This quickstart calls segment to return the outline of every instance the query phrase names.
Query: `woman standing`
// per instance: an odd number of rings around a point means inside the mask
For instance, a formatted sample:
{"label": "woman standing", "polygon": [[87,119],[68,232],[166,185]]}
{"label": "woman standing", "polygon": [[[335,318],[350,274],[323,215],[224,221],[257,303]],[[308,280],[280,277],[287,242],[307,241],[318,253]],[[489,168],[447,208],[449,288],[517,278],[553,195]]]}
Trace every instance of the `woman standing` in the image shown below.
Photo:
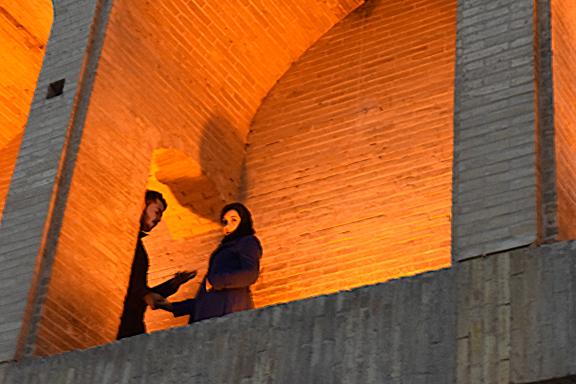
{"label": "woman standing", "polygon": [[208,271],[202,282],[195,299],[174,303],[168,308],[176,317],[190,315],[189,323],[253,308],[254,306],[250,290],[250,286],[255,283],[259,275],[259,262],[262,255],[262,248],[259,240],[255,235],[251,213],[242,203],[232,203],[223,208],[220,215],[220,220],[223,227],[224,237],[219,245],[210,257]]}

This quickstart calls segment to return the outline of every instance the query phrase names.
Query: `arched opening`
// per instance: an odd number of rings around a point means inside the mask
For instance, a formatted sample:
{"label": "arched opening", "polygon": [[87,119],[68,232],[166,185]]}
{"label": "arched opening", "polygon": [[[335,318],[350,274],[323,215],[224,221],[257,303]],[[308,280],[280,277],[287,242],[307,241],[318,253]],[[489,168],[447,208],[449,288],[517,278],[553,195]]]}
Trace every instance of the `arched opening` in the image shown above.
{"label": "arched opening", "polygon": [[[145,188],[157,189],[169,199],[169,212],[145,244],[150,256],[149,285],[154,285],[181,269],[199,269],[200,275],[174,298],[192,297],[219,236],[214,218],[223,203],[243,197],[256,217],[256,226],[265,249],[261,277],[254,289],[257,306],[319,295],[449,266],[452,163],[453,75],[455,43],[456,1],[428,0],[413,3],[380,0],[367,3],[330,28],[345,15],[341,7],[310,6],[319,19],[294,24],[281,18],[294,11],[281,4],[267,10],[268,20],[248,5],[238,8],[227,3],[211,4],[151,2],[137,6],[122,0],[114,3],[71,183],[50,282],[36,339],[36,353],[43,355],[110,342],[115,337],[127,285]],[[184,323],[159,312],[147,313],[148,331]],[[348,12],[360,4],[342,1]],[[248,29],[242,22],[255,16]],[[246,138],[251,129],[246,156]],[[282,77],[272,92],[267,92]],[[305,55],[290,66],[308,48]]]}
{"label": "arched opening", "polygon": [[[192,269],[198,256],[198,268],[205,268],[209,254],[218,239],[209,218],[214,207],[190,207],[190,202],[204,196],[205,188],[216,190],[218,199],[230,201],[239,197],[247,131],[253,116],[263,98],[296,58],[343,17],[360,4],[361,0],[273,2],[204,2],[177,0],[135,3],[128,0],[117,0],[112,3],[104,41],[68,194],[50,279],[37,331],[35,354],[48,355],[72,349],[89,347],[114,340],[128,283],[145,188],[156,187],[166,192],[172,201],[166,218],[146,241],[150,257],[149,284],[168,277],[180,268]],[[152,313],[148,326],[149,332],[173,324],[170,319]],[[156,180],[150,179],[150,164],[158,168],[153,173]]]}
{"label": "arched opening", "polygon": [[53,9],[51,0],[34,1],[29,0],[5,2],[0,6],[0,72],[0,222],[9,187],[28,117],[30,107],[36,86],[53,20]]}

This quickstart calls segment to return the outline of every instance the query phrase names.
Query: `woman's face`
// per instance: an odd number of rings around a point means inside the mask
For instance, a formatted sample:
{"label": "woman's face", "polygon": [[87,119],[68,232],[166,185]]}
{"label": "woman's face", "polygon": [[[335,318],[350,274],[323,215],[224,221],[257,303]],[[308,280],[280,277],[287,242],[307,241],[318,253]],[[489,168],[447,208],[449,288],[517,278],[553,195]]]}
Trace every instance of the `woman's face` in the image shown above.
{"label": "woman's face", "polygon": [[233,232],[237,229],[241,221],[241,218],[239,214],[236,210],[232,210],[228,211],[224,214],[222,222],[224,235],[228,235]]}

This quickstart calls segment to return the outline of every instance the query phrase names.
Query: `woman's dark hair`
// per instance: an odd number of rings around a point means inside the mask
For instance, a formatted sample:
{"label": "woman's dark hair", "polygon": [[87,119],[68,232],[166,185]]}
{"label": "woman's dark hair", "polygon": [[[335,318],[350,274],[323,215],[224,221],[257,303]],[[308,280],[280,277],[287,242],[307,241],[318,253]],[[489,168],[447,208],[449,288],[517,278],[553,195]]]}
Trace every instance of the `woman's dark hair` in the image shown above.
{"label": "woman's dark hair", "polygon": [[167,203],[163,196],[160,192],[152,190],[147,190],[145,194],[145,200],[146,204],[148,204],[153,201],[160,201],[164,206],[164,210],[168,209],[167,208]]}
{"label": "woman's dark hair", "polygon": [[227,241],[235,239],[241,237],[249,235],[254,235],[255,231],[253,227],[253,221],[252,216],[248,208],[239,202],[235,202],[227,205],[223,208],[220,214],[220,221],[222,224],[225,214],[230,211],[235,210],[239,215],[241,220],[239,225],[235,231],[224,237],[223,241]]}

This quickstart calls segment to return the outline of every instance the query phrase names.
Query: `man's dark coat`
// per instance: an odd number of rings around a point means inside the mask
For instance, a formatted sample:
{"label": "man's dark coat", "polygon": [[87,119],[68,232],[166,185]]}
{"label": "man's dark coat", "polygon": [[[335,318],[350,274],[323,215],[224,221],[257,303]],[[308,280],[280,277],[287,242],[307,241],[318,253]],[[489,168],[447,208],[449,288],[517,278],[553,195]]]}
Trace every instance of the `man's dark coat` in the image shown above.
{"label": "man's dark coat", "polygon": [[155,292],[166,298],[176,292],[178,287],[173,284],[171,279],[157,286],[150,288],[147,285],[147,274],[149,266],[149,258],[141,239],[147,235],[141,231],[138,237],[137,245],[132,265],[131,272],[127,294],[125,298],[123,312],[121,316],[121,321],[117,336],[117,340],[123,338],[145,333],[146,332],[144,318],[146,307],[144,296],[150,292]]}

